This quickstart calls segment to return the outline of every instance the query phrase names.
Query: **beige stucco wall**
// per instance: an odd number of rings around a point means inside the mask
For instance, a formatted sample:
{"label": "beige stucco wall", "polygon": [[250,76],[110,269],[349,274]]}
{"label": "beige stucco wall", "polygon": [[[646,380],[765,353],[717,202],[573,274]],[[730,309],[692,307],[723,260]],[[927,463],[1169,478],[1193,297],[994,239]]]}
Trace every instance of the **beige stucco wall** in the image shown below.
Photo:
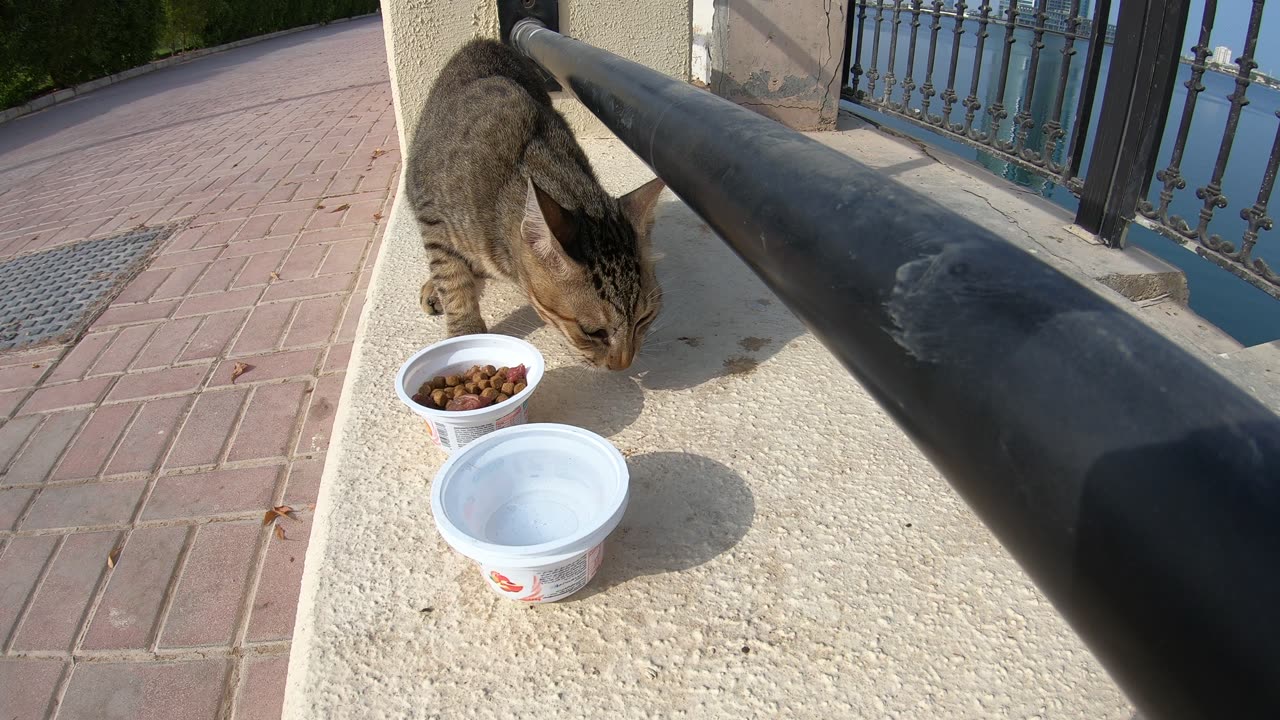
{"label": "beige stucco wall", "polygon": [[[440,69],[459,46],[473,37],[498,37],[497,0],[382,0],[389,66],[402,146],[407,147],[426,97]],[[560,0],[561,32],[674,77],[685,79],[689,77],[691,0]],[[610,133],[571,97],[559,97],[556,104],[581,136],[604,137]]]}

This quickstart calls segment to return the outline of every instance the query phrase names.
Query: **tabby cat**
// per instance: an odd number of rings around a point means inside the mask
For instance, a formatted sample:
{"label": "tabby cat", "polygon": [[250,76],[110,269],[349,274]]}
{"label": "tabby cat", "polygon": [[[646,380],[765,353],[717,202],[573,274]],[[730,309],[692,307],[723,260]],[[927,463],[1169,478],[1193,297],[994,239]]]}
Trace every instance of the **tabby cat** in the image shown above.
{"label": "tabby cat", "polygon": [[449,336],[486,332],[479,308],[480,281],[489,277],[506,278],[519,286],[543,320],[557,329],[594,365],[620,371],[629,367],[660,307],[662,298],[648,246],[656,202],[664,187],[658,178],[615,200],[598,183],[588,160],[530,62],[503,43],[477,39],[463,46],[446,64],[428,96],[406,159],[406,190],[421,231],[430,273],[420,292],[420,304],[429,315],[444,313]]}

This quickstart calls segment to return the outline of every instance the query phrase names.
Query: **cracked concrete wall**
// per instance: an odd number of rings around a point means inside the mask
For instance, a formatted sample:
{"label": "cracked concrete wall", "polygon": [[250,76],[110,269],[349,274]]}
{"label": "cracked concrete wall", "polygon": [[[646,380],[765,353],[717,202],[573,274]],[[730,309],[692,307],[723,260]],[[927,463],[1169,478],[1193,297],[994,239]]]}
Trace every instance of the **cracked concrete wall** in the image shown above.
{"label": "cracked concrete wall", "polygon": [[834,130],[838,112],[847,0],[775,0],[771,2],[734,2],[714,0],[713,31],[708,45],[711,90],[716,94],[798,130]]}
{"label": "cracked concrete wall", "polygon": [[[391,81],[402,148],[408,147],[424,102],[441,68],[460,46],[475,37],[500,37],[496,0],[381,0]],[[562,33],[682,80],[689,79],[691,16],[691,0],[652,0],[618,3],[607,0],[558,0]],[[581,137],[611,137],[611,133],[583,106],[566,93],[556,93],[555,104]]]}

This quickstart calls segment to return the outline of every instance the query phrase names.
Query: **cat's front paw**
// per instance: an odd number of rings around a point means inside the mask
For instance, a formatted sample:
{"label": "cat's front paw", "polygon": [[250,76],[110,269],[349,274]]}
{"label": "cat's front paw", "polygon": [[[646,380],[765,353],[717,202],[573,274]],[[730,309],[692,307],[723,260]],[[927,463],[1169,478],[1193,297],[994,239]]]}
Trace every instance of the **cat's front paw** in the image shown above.
{"label": "cat's front paw", "polygon": [[448,337],[454,337],[476,334],[483,334],[487,333],[487,327],[483,321],[478,321],[474,322],[462,322],[458,323],[450,322],[448,325]]}
{"label": "cat's front paw", "polygon": [[429,315],[441,315],[444,311],[443,304],[431,281],[424,283],[420,291],[420,304],[423,310]]}

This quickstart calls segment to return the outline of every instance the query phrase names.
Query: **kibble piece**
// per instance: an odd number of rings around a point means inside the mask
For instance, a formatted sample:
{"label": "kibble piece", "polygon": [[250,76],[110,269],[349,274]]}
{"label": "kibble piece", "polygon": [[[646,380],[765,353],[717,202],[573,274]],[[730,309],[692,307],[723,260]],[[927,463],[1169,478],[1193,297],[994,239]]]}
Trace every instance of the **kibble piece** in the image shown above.
{"label": "kibble piece", "polygon": [[446,378],[443,376],[435,376],[429,383],[429,387],[433,390],[441,389],[446,387]]}
{"label": "kibble piece", "polygon": [[447,387],[454,387],[458,386],[461,382],[461,378],[456,375],[451,375],[446,377],[445,381]]}
{"label": "kibble piece", "polygon": [[496,398],[498,395],[498,391],[491,387],[488,387],[480,393],[481,397],[492,399]]}
{"label": "kibble piece", "polygon": [[444,389],[437,389],[432,392],[430,397],[435,405],[440,408],[444,408],[450,396]]}
{"label": "kibble piece", "polygon": [[504,402],[511,398],[505,394],[500,393],[496,395],[495,401],[499,403]]}
{"label": "kibble piece", "polygon": [[515,387],[513,383],[509,382],[504,382],[501,388],[502,393],[509,396],[515,393]]}
{"label": "kibble piece", "polygon": [[481,390],[487,389],[491,387],[491,381],[486,378],[482,378],[476,382],[477,387]]}
{"label": "kibble piece", "polygon": [[465,387],[468,394],[477,394],[477,386],[475,382],[468,382],[462,387]]}
{"label": "kibble piece", "polygon": [[491,376],[498,371],[496,369],[493,365],[485,365],[483,370],[486,375]]}
{"label": "kibble piece", "polygon": [[455,386],[450,389],[451,395],[454,398],[460,397],[462,395],[466,394],[465,387],[459,386]]}
{"label": "kibble piece", "polygon": [[528,385],[524,382],[519,382],[515,384],[514,389],[515,394],[517,394],[524,390]]}

